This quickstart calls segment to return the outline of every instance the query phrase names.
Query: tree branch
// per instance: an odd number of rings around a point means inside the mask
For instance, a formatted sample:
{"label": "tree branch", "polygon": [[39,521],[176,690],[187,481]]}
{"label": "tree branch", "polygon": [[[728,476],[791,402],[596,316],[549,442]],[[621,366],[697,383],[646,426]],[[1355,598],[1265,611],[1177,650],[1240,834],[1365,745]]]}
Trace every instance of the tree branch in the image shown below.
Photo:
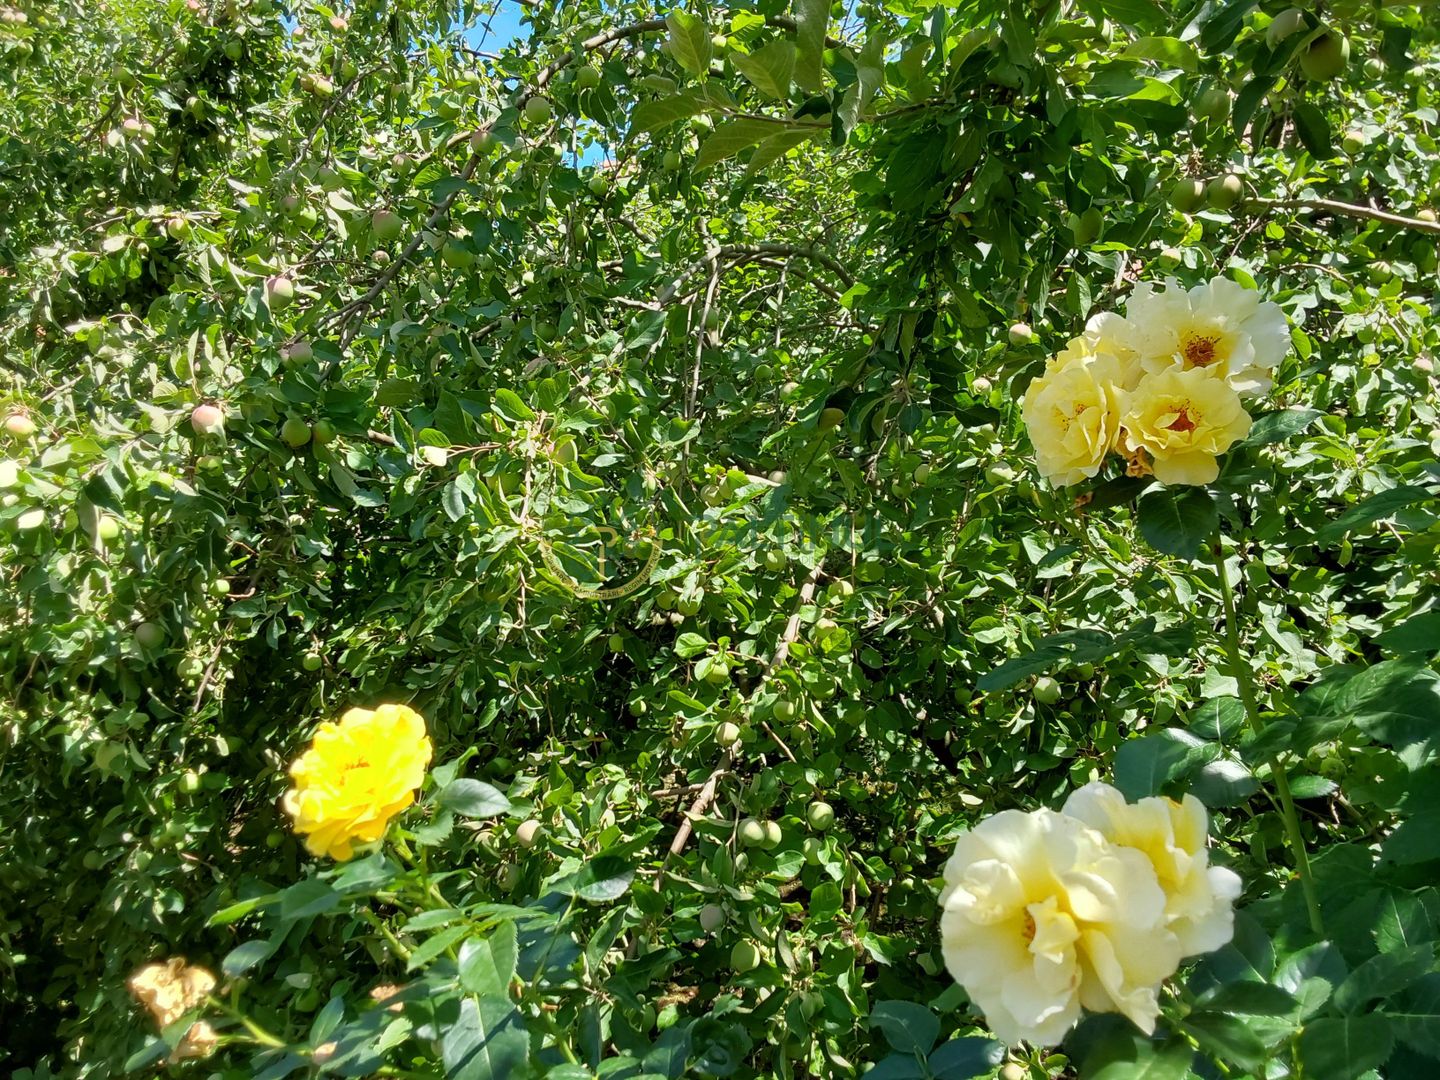
{"label": "tree branch", "polygon": [[1362,219],[1433,234],[1440,235],[1440,223],[1409,217],[1370,207],[1321,198],[1309,199],[1292,198],[1276,199],[1250,198],[1241,205],[1246,208],[1255,208],[1260,210],[1289,209],[1314,213],[1325,213]]}

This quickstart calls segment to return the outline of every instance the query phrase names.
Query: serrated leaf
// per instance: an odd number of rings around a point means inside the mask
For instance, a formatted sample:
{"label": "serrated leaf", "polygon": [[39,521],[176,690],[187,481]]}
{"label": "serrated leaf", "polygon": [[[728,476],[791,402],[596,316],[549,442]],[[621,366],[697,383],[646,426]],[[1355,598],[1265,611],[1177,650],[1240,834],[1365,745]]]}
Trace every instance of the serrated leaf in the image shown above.
{"label": "serrated leaf", "polygon": [[741,118],[721,123],[701,144],[694,161],[694,171],[699,172],[731,157],[773,135],[789,130],[786,124],[750,118]]}
{"label": "serrated leaf", "polygon": [[1334,156],[1332,134],[1329,122],[1324,113],[1313,103],[1301,100],[1295,103],[1292,115],[1297,134],[1305,148],[1318,160],[1326,160]]}
{"label": "serrated leaf", "polygon": [[1299,1039],[1297,1056],[1308,1076],[1322,1077],[1326,1080],[1352,1080],[1384,1062],[1389,1056],[1394,1042],[1389,1020],[1379,1014],[1337,1018],[1321,1018],[1307,1024]]}
{"label": "serrated leaf", "polygon": [[454,781],[440,791],[438,801],[442,807],[462,816],[474,818],[493,817],[507,812],[512,805],[507,797],[494,786],[482,781],[468,778],[462,778]]}
{"label": "serrated leaf", "polygon": [[1137,514],[1140,531],[1146,540],[1158,551],[1191,561],[1196,560],[1209,539],[1215,534],[1219,524],[1219,513],[1214,501],[1206,490],[1193,488],[1168,488],[1146,494],[1139,500]]}
{"label": "serrated leaf", "polygon": [[507,1000],[487,996],[478,1000],[468,997],[461,1000],[458,1017],[445,1029],[441,1041],[441,1054],[447,1080],[504,1080],[525,1074],[529,1053],[529,1039],[516,1008]]}
{"label": "serrated leaf", "polygon": [[1417,502],[1432,498],[1425,488],[1411,485],[1402,485],[1369,496],[1320,529],[1315,538],[1317,544],[1329,544],[1358,528],[1391,516],[1398,511]]}
{"label": "serrated leaf", "polygon": [[781,132],[765,139],[757,146],[748,163],[745,175],[747,181],[756,175],[793,148],[815,137],[818,131],[814,129],[799,128]]}
{"label": "serrated leaf", "polygon": [[702,76],[708,73],[713,50],[710,31],[703,19],[682,10],[674,10],[666,17],[665,21],[668,32],[667,46],[671,56],[686,70],[696,75]]}
{"label": "serrated leaf", "polygon": [[796,24],[796,64],[794,79],[804,90],[818,92],[823,88],[823,54],[830,9],[829,0],[795,0],[794,9]]}
{"label": "serrated leaf", "polygon": [[506,997],[515,974],[518,951],[518,942],[515,924],[509,920],[499,924],[488,939],[471,938],[464,943],[459,952],[458,967],[461,986],[469,992],[492,997]]}
{"label": "serrated leaf", "polygon": [[504,419],[513,423],[519,423],[535,419],[535,414],[513,390],[506,388],[500,388],[495,391],[493,405],[494,411]]}
{"label": "serrated leaf", "polygon": [[1194,770],[1214,759],[1218,751],[1217,747],[1198,738],[1190,732],[1178,729],[1167,729],[1127,740],[1121,745],[1115,756],[1114,769],[1116,786],[1131,800],[1159,794],[1166,785],[1184,778]]}
{"label": "serrated leaf", "polygon": [[1122,55],[1128,59],[1150,60],[1167,67],[1192,72],[1198,71],[1199,57],[1194,48],[1187,43],[1173,37],[1157,36],[1139,38],[1130,44]]}
{"label": "serrated leaf", "polygon": [[647,133],[662,129],[678,121],[689,118],[705,111],[707,107],[692,94],[687,92],[670,97],[642,102],[633,109],[630,115],[629,133],[633,135]]}
{"label": "serrated leaf", "polygon": [[938,1037],[940,1029],[940,1020],[929,1008],[914,1002],[896,1000],[880,1002],[873,1007],[869,1019],[871,1027],[880,1029],[891,1047],[898,1052],[923,1056],[928,1055]]}
{"label": "serrated leaf", "polygon": [[761,93],[775,100],[784,101],[788,99],[796,61],[796,45],[786,38],[777,38],[750,55],[733,52],[729,61]]}

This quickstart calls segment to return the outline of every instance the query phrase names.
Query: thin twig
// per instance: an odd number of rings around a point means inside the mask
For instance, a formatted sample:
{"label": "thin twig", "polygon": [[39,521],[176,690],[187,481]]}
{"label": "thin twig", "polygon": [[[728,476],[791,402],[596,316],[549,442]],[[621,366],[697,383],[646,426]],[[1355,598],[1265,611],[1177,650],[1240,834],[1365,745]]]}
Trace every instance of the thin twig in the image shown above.
{"label": "thin twig", "polygon": [[1277,209],[1289,209],[1314,213],[1327,213],[1358,218],[1434,234],[1440,236],[1440,223],[1401,215],[1365,206],[1321,198],[1309,199],[1293,198],[1273,199],[1251,198],[1242,203],[1243,208],[1264,210]]}

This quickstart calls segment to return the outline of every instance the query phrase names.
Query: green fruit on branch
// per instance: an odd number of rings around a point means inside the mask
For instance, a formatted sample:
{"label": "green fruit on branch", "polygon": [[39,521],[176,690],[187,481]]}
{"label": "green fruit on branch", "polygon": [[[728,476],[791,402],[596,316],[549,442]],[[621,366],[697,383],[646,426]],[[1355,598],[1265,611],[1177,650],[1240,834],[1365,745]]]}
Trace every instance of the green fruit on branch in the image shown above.
{"label": "green fruit on branch", "polygon": [[1196,101],[1194,111],[1196,118],[1216,122],[1222,121],[1229,116],[1231,108],[1231,98],[1227,91],[1219,87],[1213,87],[1202,94]]}
{"label": "green fruit on branch", "polygon": [[207,591],[210,595],[217,598],[227,596],[231,591],[231,586],[229,581],[222,577],[210,580]]}
{"label": "green fruit on branch", "polygon": [[708,933],[712,933],[724,925],[726,918],[724,908],[717,904],[707,904],[701,908],[698,914],[698,921],[701,928]]}
{"label": "green fruit on branch", "polygon": [[1103,234],[1104,222],[1103,214],[1098,207],[1091,207],[1080,214],[1071,214],[1067,220],[1075,245],[1081,247],[1087,246],[1097,241]]}
{"label": "green fruit on branch", "polygon": [[1062,693],[1060,685],[1055,679],[1049,676],[1041,676],[1035,680],[1032,692],[1035,700],[1041,704],[1048,705],[1053,705],[1059,702]]}
{"label": "green fruit on branch", "polygon": [[742,733],[740,727],[734,723],[727,721],[717,726],[715,733],[715,739],[718,745],[725,747],[732,746],[740,740]]}
{"label": "green fruit on branch", "polygon": [[165,633],[162,627],[155,623],[148,621],[144,621],[137,625],[133,632],[133,638],[137,646],[144,650],[151,650],[159,648],[165,641]]}
{"label": "green fruit on branch", "polygon": [[315,421],[311,431],[313,441],[318,445],[327,445],[336,439],[336,429],[330,421],[323,419]]}
{"label": "green fruit on branch", "polygon": [[706,673],[706,680],[713,685],[720,685],[730,682],[730,671],[728,663],[722,657],[717,657],[712,660]]}
{"label": "green fruit on branch", "polygon": [[818,801],[810,804],[807,810],[807,820],[811,828],[819,832],[827,831],[833,824],[835,819],[835,812],[829,803]]}
{"label": "green fruit on branch", "polygon": [[1350,43],[1344,35],[1332,30],[1326,30],[1310,42],[1300,55],[1299,62],[1302,73],[1311,81],[1326,81],[1338,77],[1348,65],[1350,53]]}
{"label": "green fruit on branch", "polygon": [[523,107],[524,119],[532,124],[539,125],[547,123],[551,118],[553,109],[549,101],[542,97],[530,97]]}
{"label": "green fruit on branch", "polygon": [[760,965],[761,958],[759,950],[753,941],[743,940],[733,946],[730,958],[731,968],[737,973],[743,974],[753,970]]}
{"label": "green fruit on branch", "polygon": [[766,830],[763,823],[753,818],[746,818],[740,824],[738,832],[739,841],[742,847],[757,847],[763,845],[767,839]]}
{"label": "green fruit on branch", "polygon": [[1272,50],[1282,42],[1306,26],[1305,13],[1301,9],[1292,7],[1279,13],[1266,28],[1265,37],[1266,43]]}
{"label": "green fruit on branch", "polygon": [[765,850],[773,850],[783,841],[783,832],[779,824],[773,821],[762,822],[763,838],[760,846]]}
{"label": "green fruit on branch", "polygon": [[37,426],[31,417],[21,412],[15,412],[6,417],[4,424],[5,429],[8,434],[17,438],[28,438],[36,432]]}
{"label": "green fruit on branch", "polygon": [[305,364],[312,360],[314,355],[312,346],[309,341],[300,340],[289,343],[282,350],[282,359],[286,364],[295,365]]}
{"label": "green fruit on branch", "polygon": [[516,829],[516,838],[521,845],[527,848],[532,848],[543,838],[545,830],[541,822],[534,819],[526,819]]}
{"label": "green fruit on branch", "polygon": [[95,531],[97,538],[103,541],[109,541],[117,539],[120,535],[121,529],[119,522],[113,517],[108,515],[101,515],[96,522]]}
{"label": "green fruit on branch", "polygon": [[777,549],[772,549],[765,552],[762,558],[762,564],[767,571],[774,572],[779,572],[785,569],[788,561],[784,551]]}
{"label": "green fruit on branch", "polygon": [[598,70],[590,66],[584,66],[576,73],[575,82],[578,89],[593,89],[601,83],[601,76]]}
{"label": "green fruit on branch", "polygon": [[280,431],[280,438],[290,447],[298,449],[308,444],[312,437],[312,430],[309,424],[297,418],[290,417],[282,425]]}
{"label": "green fruit on branch", "polygon": [[1017,346],[1024,346],[1033,343],[1035,339],[1035,334],[1031,326],[1024,322],[1016,322],[1009,327],[1008,336],[1010,344]]}
{"label": "green fruit on branch", "polygon": [[665,171],[674,172],[680,169],[682,162],[682,158],[679,152],[672,150],[667,152],[663,155],[662,162],[662,166]]}
{"label": "green fruit on branch", "polygon": [[828,431],[836,429],[844,422],[846,415],[843,409],[835,407],[827,407],[821,411],[817,420],[817,426],[820,431]]}
{"label": "green fruit on branch", "polygon": [[192,232],[192,228],[189,221],[183,217],[177,215],[166,218],[165,229],[168,236],[177,241],[184,241],[189,238]]}
{"label": "green fruit on branch", "polygon": [[775,718],[782,722],[788,722],[794,719],[797,711],[796,705],[791,701],[787,699],[780,699],[775,702],[772,708],[772,712]]}
{"label": "green fruit on branch", "polygon": [[1347,129],[1341,140],[1342,149],[1349,155],[1353,155],[1361,151],[1367,145],[1368,141],[1364,132],[1357,128]]}
{"label": "green fruit on branch", "polygon": [[321,655],[315,652],[305,653],[302,659],[302,667],[304,671],[311,672],[318,671],[323,665],[323,659]]}
{"label": "green fruit on branch", "polygon": [[403,220],[397,213],[388,209],[382,209],[374,212],[371,216],[371,233],[376,242],[383,245],[388,245],[398,239],[403,230]]}
{"label": "green fruit on branch", "polygon": [[1227,173],[1210,181],[1206,188],[1206,197],[1209,207],[1216,210],[1228,210],[1242,199],[1245,190],[1243,180],[1235,173]]}
{"label": "green fruit on branch", "polygon": [[275,275],[266,279],[265,288],[268,305],[273,312],[282,311],[290,305],[294,299],[295,294],[294,283],[287,275]]}

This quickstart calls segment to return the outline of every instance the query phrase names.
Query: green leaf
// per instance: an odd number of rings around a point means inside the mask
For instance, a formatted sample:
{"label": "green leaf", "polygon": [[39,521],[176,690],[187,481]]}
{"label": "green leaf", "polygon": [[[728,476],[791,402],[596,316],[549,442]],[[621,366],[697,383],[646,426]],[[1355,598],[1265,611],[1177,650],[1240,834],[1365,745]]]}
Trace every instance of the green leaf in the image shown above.
{"label": "green leaf", "polygon": [[1408,485],[1403,485],[1371,495],[1317,531],[1315,539],[1316,544],[1330,544],[1353,530],[1394,515],[1398,511],[1416,503],[1432,498],[1425,488]]}
{"label": "green leaf", "polygon": [[796,66],[793,79],[804,89],[814,94],[823,89],[823,55],[830,8],[829,0],[795,0],[794,9],[797,27],[796,34]]}
{"label": "green leaf", "polygon": [[1287,957],[1275,972],[1274,983],[1291,994],[1299,1003],[1299,1015],[1302,1020],[1314,1015],[1329,1001],[1335,989],[1346,977],[1347,967],[1337,947],[1330,942],[1319,942]]}
{"label": "green leaf", "polygon": [[710,647],[709,641],[701,635],[687,631],[678,636],[675,647],[676,654],[683,659],[689,659],[706,653]]}
{"label": "green leaf", "polygon": [[516,926],[512,921],[507,920],[499,924],[488,939],[468,938],[459,950],[458,969],[461,986],[468,992],[491,997],[508,998],[510,985],[515,975],[518,950]]}
{"label": "green leaf", "polygon": [[751,54],[731,53],[730,62],[761,93],[775,100],[784,101],[788,99],[796,61],[796,45],[786,38],[777,38]]}
{"label": "green leaf", "polygon": [[1433,743],[1440,734],[1440,725],[1435,721],[1440,714],[1440,675],[1414,660],[1389,660],[1373,665],[1348,680],[1335,696],[1331,707],[1335,716],[1346,717],[1371,737],[1400,749],[1423,743]]}
{"label": "green leaf", "polygon": [[282,921],[289,922],[319,914],[333,909],[339,904],[340,896],[327,882],[316,879],[307,879],[288,888],[281,894],[279,914]]}
{"label": "green leaf", "polygon": [[1268,413],[1256,417],[1248,435],[1243,441],[1244,445],[1260,446],[1284,441],[1307,429],[1323,414],[1320,410],[1311,408],[1291,408]]}
{"label": "green leaf", "polygon": [[1193,73],[1198,70],[1199,58],[1194,48],[1187,43],[1173,37],[1158,36],[1160,37],[1143,37],[1135,40],[1127,47],[1122,55],[1127,58],[1155,61],[1163,66]]}
{"label": "green leaf", "polygon": [[974,1077],[988,1074],[1000,1066],[1005,1057],[1005,1045],[997,1040],[972,1036],[956,1038],[942,1044],[931,1053],[928,1060],[928,1067],[937,1080],[969,1080]]}
{"label": "green leaf", "polygon": [[1298,1058],[1307,1075],[1328,1080],[1352,1080],[1383,1063],[1390,1055],[1394,1038],[1389,1020],[1381,1014],[1336,1018],[1321,1018],[1307,1024],[1298,1041]]}
{"label": "green leaf", "polygon": [[916,1054],[921,1056],[928,1055],[938,1037],[940,1029],[940,1020],[929,1008],[913,1002],[896,1000],[880,1002],[873,1007],[869,1019],[870,1027],[879,1028],[892,1048],[898,1052]]}
{"label": "green leaf", "polygon": [[1140,532],[1155,550],[1194,562],[1219,527],[1219,514],[1213,499],[1205,489],[1187,488],[1168,488],[1146,494],[1140,498],[1137,509]]}
{"label": "green leaf", "polygon": [[1396,1038],[1413,1049],[1432,1058],[1440,1059],[1440,973],[1424,975],[1409,989],[1385,1007],[1384,1014],[1389,1020]]}
{"label": "green leaf", "polygon": [[535,419],[535,414],[513,390],[501,387],[494,392],[493,410],[504,419],[512,423],[519,423]]}
{"label": "green leaf", "polygon": [[1221,696],[1205,701],[1192,712],[1186,726],[1204,739],[1225,744],[1234,744],[1240,737],[1246,728],[1246,717],[1243,705],[1239,698],[1231,696]]}
{"label": "green leaf", "polygon": [[[694,171],[699,172],[727,159],[764,140],[795,129],[792,125],[751,118],[741,118],[721,123],[701,144],[694,161]],[[815,130],[814,125],[807,125],[811,132]]]}
{"label": "green leaf", "polygon": [[1374,640],[1377,645],[1388,651],[1398,653],[1432,653],[1440,650],[1440,609],[1433,609],[1410,616],[1402,623],[1377,635]]}
{"label": "green leaf", "polygon": [[441,806],[464,817],[477,818],[493,817],[508,812],[512,806],[505,794],[486,782],[468,778],[462,778],[454,781],[440,791],[438,801]]}
{"label": "green leaf", "polygon": [[1302,100],[1295,103],[1292,116],[1296,127],[1296,131],[1306,149],[1316,158],[1323,161],[1334,156],[1331,127],[1325,113],[1311,102]]}
{"label": "green leaf", "polygon": [[1187,1015],[1183,1022],[1176,1023],[1179,1029],[1194,1038],[1202,1050],[1222,1060],[1236,1063],[1247,1069],[1259,1069],[1267,1055],[1266,1042],[1246,1018],[1216,1011],[1198,1010]]}
{"label": "green leaf", "polygon": [[374,400],[377,406],[396,408],[406,407],[420,399],[421,393],[418,382],[409,379],[391,378],[382,382],[376,391]]}
{"label": "green leaf", "polygon": [[683,119],[687,119],[707,110],[707,106],[691,93],[686,92],[669,97],[642,102],[633,109],[630,115],[629,132],[631,136],[657,131]]}
{"label": "green leaf", "polygon": [[1209,808],[1218,808],[1238,805],[1246,801],[1260,789],[1260,783],[1242,763],[1232,758],[1220,758],[1202,765],[1191,777],[1187,789]]}
{"label": "green leaf", "polygon": [[1184,1080],[1191,1075],[1189,1067],[1194,1058],[1194,1050],[1187,1044],[1179,1042],[1157,1047],[1152,1041],[1138,1038],[1133,1039],[1133,1050],[1118,1039],[1110,1049],[1118,1055],[1109,1057],[1092,1070],[1087,1060],[1086,1080]]}
{"label": "green leaf", "polygon": [[261,939],[256,939],[241,944],[230,951],[223,959],[221,963],[222,972],[227,976],[234,977],[241,975],[272,955],[279,942]]}
{"label": "green leaf", "polygon": [[447,1080],[505,1080],[525,1074],[529,1056],[529,1038],[516,1009],[507,999],[486,996],[478,999],[467,997],[460,1000],[458,1017],[441,1031],[440,1047]]}
{"label": "green leaf", "polygon": [[1214,759],[1218,751],[1215,746],[1182,729],[1165,729],[1125,741],[1116,753],[1114,767],[1116,785],[1130,800],[1161,794],[1166,785],[1184,778],[1200,766]]}
{"label": "green leaf", "polygon": [[429,937],[413,950],[406,963],[406,971],[422,970],[425,966],[465,938],[472,931],[467,924],[449,927]]}
{"label": "green leaf", "polygon": [[601,854],[583,865],[580,869],[565,877],[551,883],[551,888],[557,892],[593,902],[608,902],[617,899],[627,891],[634,877],[635,869],[625,860],[615,855]]}
{"label": "green leaf", "polygon": [[1257,4],[1258,0],[1230,0],[1223,7],[1211,14],[1202,27],[1200,39],[1202,47],[1207,51],[1213,53],[1227,49],[1234,40],[1249,13]]}
{"label": "green leaf", "polygon": [[668,31],[667,43],[670,54],[684,69],[697,76],[708,75],[712,54],[711,33],[704,20],[687,12],[677,9],[669,14],[665,20]]}
{"label": "green leaf", "polygon": [[747,164],[745,179],[749,180],[786,154],[789,150],[819,135],[819,129],[796,128],[783,131],[762,140],[755,150]]}
{"label": "green leaf", "polygon": [[1376,999],[1390,997],[1409,986],[1431,970],[1435,962],[1435,948],[1432,942],[1422,945],[1400,948],[1372,957],[1355,969],[1337,989],[1335,996],[1335,1005],[1341,1012],[1358,1013]]}
{"label": "green leaf", "polygon": [[1162,21],[1163,17],[1162,10],[1151,0],[1087,0],[1086,8],[1097,12],[1105,17],[1129,26],[1143,26]]}

